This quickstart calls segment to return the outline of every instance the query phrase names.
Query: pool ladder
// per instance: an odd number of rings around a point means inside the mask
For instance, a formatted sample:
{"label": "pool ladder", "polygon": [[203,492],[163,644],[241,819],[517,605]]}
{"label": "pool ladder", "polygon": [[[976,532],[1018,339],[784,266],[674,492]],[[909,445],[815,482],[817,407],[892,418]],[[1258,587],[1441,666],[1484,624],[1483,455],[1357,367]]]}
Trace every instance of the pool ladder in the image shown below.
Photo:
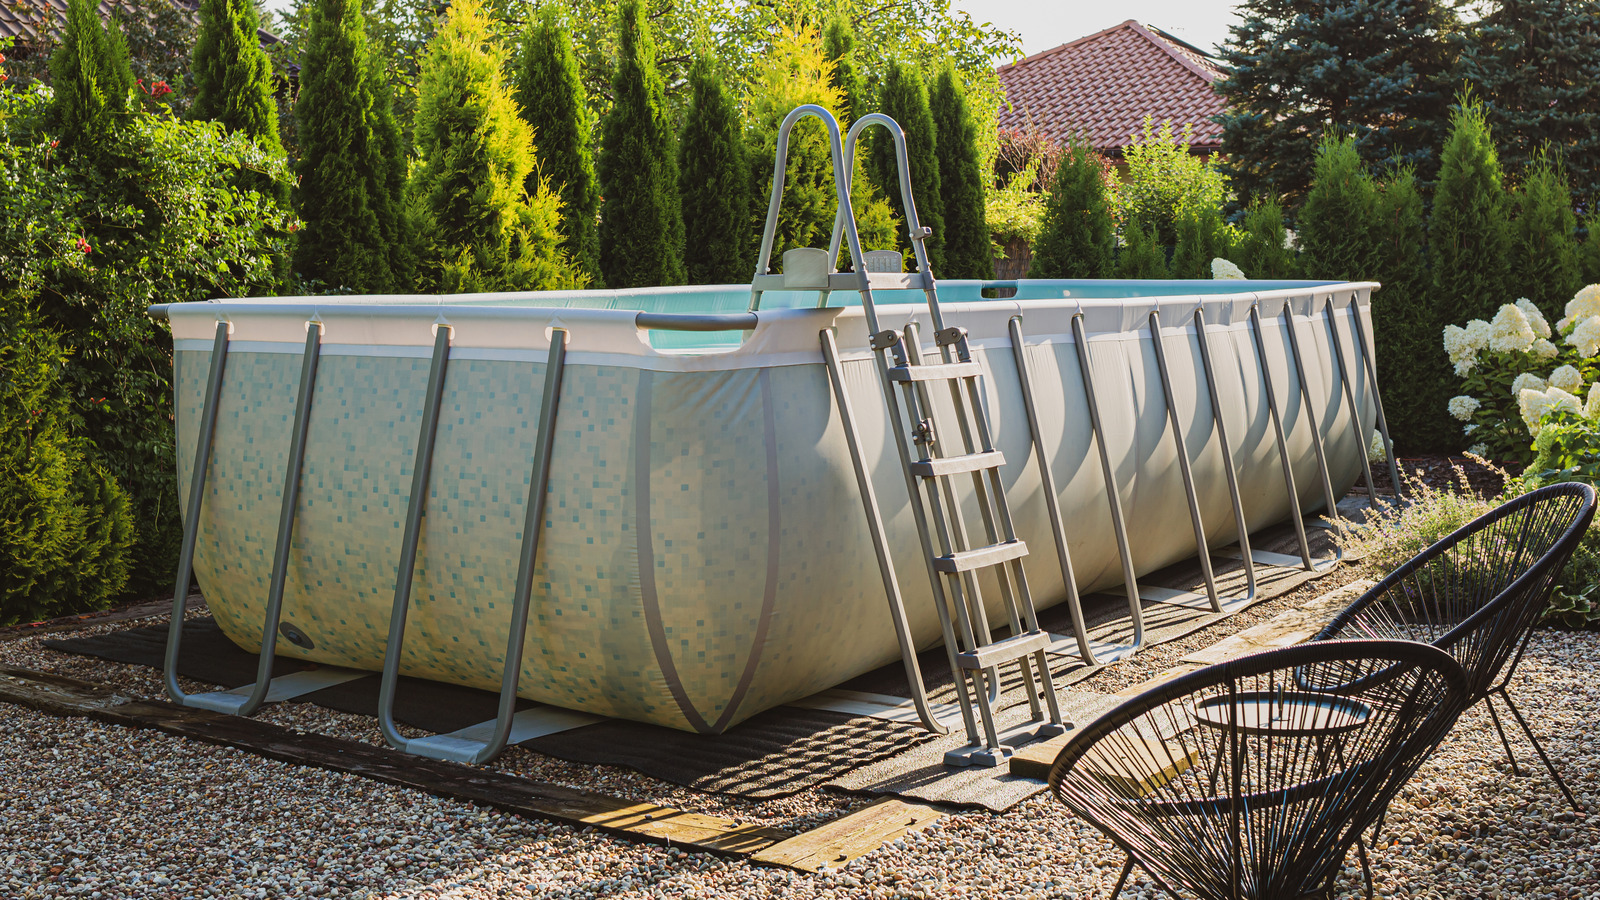
{"label": "pool ladder", "polygon": [[[842,144],[838,123],[827,110],[810,104],[791,111],[779,128],[772,192],[752,292],[752,311],[765,290],[819,290],[819,306],[833,290],[858,290],[921,544],[968,743],[945,754],[946,764],[999,766],[1017,744],[1065,732],[1046,652],[1054,638],[1039,626],[1023,565],[1028,549],[1015,531],[1000,471],[1006,459],[995,446],[985,406],[981,364],[972,358],[965,329],[945,322],[924,243],[931,231],[919,223],[910,183],[904,131],[882,113],[857,119]],[[802,118],[819,118],[829,132],[838,206],[829,251],[799,247],[783,254],[783,274],[769,272],[783,190],[790,132]],[[903,274],[898,250],[863,252],[849,196],[850,178],[860,134],[871,125],[883,128],[894,141],[899,185],[917,271]],[[825,328],[819,338],[843,425],[915,705],[925,726],[941,734],[948,730],[930,708],[879,508],[844,380],[835,333]],[[918,325],[913,321],[901,332],[881,327],[873,297],[874,288],[923,290],[939,358],[925,360]],[[1015,663],[1029,701],[1030,720],[1003,730],[995,707],[1001,692],[1001,668]],[[1009,636],[995,639],[978,577],[992,571],[1002,597]],[[980,540],[974,541],[962,505],[974,500],[981,516]],[[833,272],[842,238],[847,243],[854,272]],[[955,421],[953,431],[934,401],[939,391],[947,390]]]}

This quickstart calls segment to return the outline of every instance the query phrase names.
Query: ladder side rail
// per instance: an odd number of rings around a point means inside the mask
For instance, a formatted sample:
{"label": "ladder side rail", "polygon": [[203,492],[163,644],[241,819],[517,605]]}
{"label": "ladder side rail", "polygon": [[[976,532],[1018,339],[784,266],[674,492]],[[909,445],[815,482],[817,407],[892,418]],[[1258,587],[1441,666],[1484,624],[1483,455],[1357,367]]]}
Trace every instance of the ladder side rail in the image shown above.
{"label": "ladder side rail", "polygon": [[1291,304],[1285,303],[1279,319],[1283,322],[1296,371],[1300,394],[1310,429],[1310,435],[1327,514],[1331,518],[1339,518],[1337,499],[1334,495],[1320,424],[1320,417],[1315,408],[1293,311]]}
{"label": "ladder side rail", "polygon": [[391,746],[404,750],[409,740],[399,733],[393,718],[393,705],[399,674],[422,520],[425,508],[437,431],[437,424],[449,359],[453,328],[436,324],[435,340],[425,394],[416,453],[414,457],[412,486],[409,497],[382,671],[377,715],[382,733]]}
{"label": "ladder side rail", "polygon": [[1357,406],[1342,339],[1339,335],[1332,294],[1324,310],[1338,367],[1339,380],[1352,422],[1352,430],[1356,440],[1362,467],[1371,502],[1376,502],[1376,490],[1368,452],[1370,442],[1366,437]]}
{"label": "ladder side rail", "polygon": [[184,621],[187,610],[187,598],[198,534],[203,497],[206,484],[225,368],[231,324],[224,320],[218,320],[210,361],[199,429],[196,440],[195,454],[174,592],[173,610],[170,622],[163,668],[163,680],[166,693],[173,702],[183,705],[187,696],[177,681],[177,669]]}
{"label": "ladder side rail", "polygon": [[1246,603],[1254,600],[1258,591],[1257,575],[1249,543],[1250,537],[1239,486],[1235,460],[1228,436],[1204,316],[1203,303],[1194,312],[1194,323],[1201,361],[1212,409],[1213,421],[1223,458],[1228,488],[1235,518],[1237,538],[1243,559],[1247,583],[1247,593],[1241,602]]}
{"label": "ladder side rail", "polygon": [[[889,552],[875,491],[863,459],[853,408],[846,393],[836,340],[831,329],[822,329],[819,336],[835,399],[839,404],[847,443],[861,493],[902,656],[920,718],[930,731],[941,734],[948,731],[934,716],[929,708],[915,648],[905,614],[903,598]],[[898,404],[894,402],[891,385],[885,379],[884,386],[890,401],[890,412],[915,521],[924,544],[928,542],[925,514],[917,498],[917,489],[906,458],[903,424],[899,420]],[[930,559],[925,562],[933,590],[946,653],[952,673],[958,673],[955,656],[957,643],[941,581]],[[977,733],[971,701],[963,684],[957,683],[957,690],[963,721],[969,736]]]}
{"label": "ladder side rail", "polygon": [[[785,180],[788,148],[791,132],[801,119],[811,117],[818,118],[829,132],[831,158],[838,204],[835,221],[835,232],[841,221],[847,223],[846,229],[855,270],[859,273],[862,287],[866,287],[867,283],[853,209],[849,201],[848,170],[842,167],[843,153],[842,139],[837,119],[825,108],[816,104],[804,104],[790,111],[779,126],[772,187],[757,263],[752,282],[751,312],[758,311],[762,292],[756,285],[760,276],[768,274]],[[872,334],[878,331],[875,312],[868,308],[868,321]],[[833,268],[837,253],[836,248],[829,256],[829,271]]]}
{"label": "ladder side rail", "polygon": [[[1031,370],[1026,361],[1022,317],[1012,316],[1008,325],[1022,393],[1022,398],[1034,451],[1038,459],[1041,481],[1059,565],[1067,593],[1067,601],[1081,660],[1088,665],[1098,665],[1099,661],[1088,640],[1088,632],[1060,510],[1059,493],[1052,466],[1045,447],[1033,390]],[[1030,626],[1037,628],[1036,619]]]}
{"label": "ladder side rail", "polygon": [[1405,500],[1398,463],[1383,406],[1375,365],[1375,361],[1367,335],[1360,307],[1360,297],[1352,298],[1352,327],[1375,405],[1377,422],[1384,444],[1387,460],[1390,466],[1390,477],[1397,501],[1403,504]]}
{"label": "ladder side rail", "polygon": [[1102,425],[1089,355],[1089,343],[1083,322],[1084,316],[1081,311],[1073,315],[1071,324],[1093,435],[1097,445],[1122,569],[1127,600],[1134,628],[1133,649],[1144,645],[1144,627],[1141,601],[1124,519],[1121,498]]}
{"label": "ladder side rail", "polygon": [[1178,460],[1180,472],[1197,547],[1197,557],[1200,564],[1210,606],[1214,612],[1223,612],[1223,607],[1218,595],[1210,554],[1186,441],[1183,434],[1181,418],[1175,400],[1158,309],[1152,309],[1147,319],[1156,359],[1158,372]]}
{"label": "ladder side rail", "polygon": [[[840,211],[836,216],[836,225],[842,222],[845,227],[845,237],[850,241],[853,263],[864,287],[868,284],[852,206],[848,206],[849,198],[848,190],[860,136],[867,128],[875,125],[888,131],[895,145],[897,174],[908,233],[918,265],[918,271],[924,273],[931,285],[932,275],[923,241],[932,232],[920,224],[911,188],[905,131],[895,120],[883,113],[868,113],[855,121],[847,134],[843,162],[835,161],[836,182],[841,189]],[[935,331],[944,329],[942,313],[930,287],[924,291],[930,296],[930,315]],[[868,310],[869,323],[873,333],[879,331],[875,311]],[[863,304],[871,304],[870,289],[863,293]],[[830,236],[830,248],[835,241]]]}
{"label": "ladder side rail", "polygon": [[1249,316],[1254,347],[1279,457],[1283,476],[1304,569],[1309,572],[1317,572],[1317,566],[1310,550],[1284,428],[1269,363],[1267,358],[1258,302],[1251,304]]}

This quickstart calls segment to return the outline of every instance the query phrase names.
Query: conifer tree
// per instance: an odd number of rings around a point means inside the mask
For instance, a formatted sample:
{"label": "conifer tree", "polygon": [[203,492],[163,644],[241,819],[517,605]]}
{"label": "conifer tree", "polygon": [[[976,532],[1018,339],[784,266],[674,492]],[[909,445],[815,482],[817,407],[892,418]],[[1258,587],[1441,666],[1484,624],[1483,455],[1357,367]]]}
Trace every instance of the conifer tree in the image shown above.
{"label": "conifer tree", "polygon": [[370,42],[367,46],[364,87],[368,98],[368,121],[376,163],[368,193],[384,244],[390,276],[389,289],[405,293],[413,289],[418,265],[416,238],[405,200],[407,161],[403,137],[395,110],[394,88],[390,85],[385,59]]}
{"label": "conifer tree", "polygon": [[1600,200],[1600,28],[1595,27],[1600,8],[1593,0],[1494,0],[1483,17],[1474,23],[1464,43],[1457,81],[1467,81],[1481,90],[1486,117],[1499,142],[1497,148],[1507,172],[1520,173],[1535,162],[1542,148],[1548,146],[1558,156],[1580,203],[1587,207]]}
{"label": "conifer tree", "polygon": [[683,257],[684,227],[679,194],[675,135],[666,109],[663,82],[657,69],[656,48],[641,0],[623,0],[616,15],[617,40],[612,109],[604,121],[599,173],[603,201],[599,233],[601,269],[609,288],[683,284],[686,279]]}
{"label": "conifer tree", "polygon": [[1313,184],[1300,215],[1298,232],[1302,249],[1302,264],[1308,278],[1354,281],[1370,280],[1374,274],[1365,270],[1372,256],[1372,237],[1369,232],[1374,218],[1375,190],[1353,138],[1346,136],[1327,136],[1320,141],[1315,154]]}
{"label": "conifer tree", "polygon": [[1383,284],[1373,295],[1371,313],[1375,360],[1392,436],[1401,452],[1413,453],[1434,450],[1451,450],[1462,446],[1459,424],[1446,413],[1448,400],[1459,383],[1450,366],[1439,336],[1445,323],[1456,320],[1454,305],[1439,309],[1433,304],[1426,254],[1426,231],[1422,199],[1415,175],[1406,167],[1376,187],[1367,277]]}
{"label": "conifer tree", "polygon": [[690,98],[679,143],[682,205],[686,238],[684,255],[688,284],[723,284],[743,282],[750,274],[753,263],[748,260],[748,164],[745,158],[738,108],[711,60],[701,56],[689,73]]}
{"label": "conifer tree", "polygon": [[202,0],[199,11],[200,24],[192,55],[192,70],[196,88],[189,112],[193,118],[219,121],[228,129],[244,133],[265,149],[281,152],[276,103],[272,95],[271,64],[260,46],[258,14],[253,0]]}
{"label": "conifer tree", "polygon": [[1033,247],[1028,278],[1109,278],[1114,272],[1115,226],[1106,185],[1103,159],[1084,141],[1071,141],[1061,156],[1041,217],[1040,232]]}
{"label": "conifer tree", "polygon": [[[923,80],[915,66],[895,58],[885,71],[878,110],[896,121],[905,132],[913,199],[922,226],[932,230],[924,242],[935,276],[943,275],[945,226],[937,134]],[[885,131],[875,128],[871,142],[869,173],[878,189],[887,199],[896,219],[905,223],[906,217],[901,198],[894,143]],[[903,227],[898,236],[900,250],[910,250],[908,237]]]}
{"label": "conifer tree", "polygon": [[301,276],[334,288],[366,293],[390,288],[393,279],[372,192],[373,185],[387,181],[371,126],[372,93],[367,88],[367,50],[360,0],[318,0],[306,38],[296,112],[301,157],[297,170],[299,180],[296,204],[305,226],[299,231],[294,263]]}
{"label": "conifer tree", "polygon": [[1531,299],[1552,323],[1564,315],[1564,306],[1583,284],[1575,235],[1577,223],[1565,176],[1557,164],[1541,152],[1535,155],[1525,171],[1522,183],[1513,198],[1515,218],[1511,221],[1509,291],[1515,295]]}
{"label": "conifer tree", "polygon": [[1250,278],[1269,280],[1294,278],[1298,267],[1294,251],[1287,246],[1287,233],[1281,209],[1275,200],[1269,199],[1250,206],[1245,215],[1243,235],[1231,258]]}
{"label": "conifer tree", "polygon": [[60,42],[50,58],[53,95],[49,118],[67,152],[94,147],[110,128],[115,118],[129,111],[135,80],[131,70],[126,42],[115,21],[108,20],[102,25],[94,0],[68,0],[67,14]]}
{"label": "conifer tree", "polygon": [[1313,172],[1306,146],[1330,133],[1354,134],[1363,160],[1382,165],[1411,165],[1426,181],[1437,166],[1432,154],[1443,131],[1440,113],[1448,90],[1451,53],[1447,40],[1455,19],[1444,0],[1248,0],[1240,5],[1241,21],[1219,53],[1227,74],[1214,85],[1228,105],[1222,117],[1222,152],[1233,187],[1246,202],[1273,196],[1297,211],[1310,188]]}
{"label": "conifer tree", "polygon": [[1215,259],[1232,257],[1233,234],[1216,207],[1205,205],[1194,205],[1181,209],[1176,222],[1177,238],[1169,268],[1170,277],[1184,279],[1208,279],[1212,277],[1211,263]]}
{"label": "conifer tree", "polygon": [[840,12],[831,17],[823,31],[824,54],[833,64],[832,85],[839,95],[839,107],[836,113],[842,129],[849,129],[856,119],[870,111],[867,107],[865,82],[855,57],[855,39],[853,29],[847,16]]}
{"label": "conifer tree", "polygon": [[552,5],[537,9],[524,35],[514,67],[515,94],[522,118],[533,126],[538,163],[526,186],[530,194],[537,192],[536,179],[542,178],[559,191],[562,201],[561,231],[567,252],[596,286],[601,285],[598,222],[600,196],[590,143],[591,130],[586,97],[571,37]]}
{"label": "conifer tree", "polygon": [[1600,283],[1600,210],[1594,210],[1584,220],[1584,232],[1580,241],[1578,254],[1582,280],[1585,284]]}
{"label": "conifer tree", "polygon": [[963,88],[953,66],[947,62],[940,70],[929,93],[930,110],[934,121],[942,192],[942,212],[945,226],[942,278],[994,279],[992,240],[985,213],[984,181],[976,143],[976,133]]}
{"label": "conifer tree", "polygon": [[490,35],[490,24],[477,0],[454,0],[422,60],[414,139],[419,160],[408,185],[419,210],[418,226],[431,242],[429,268],[442,292],[580,288],[583,276],[560,247],[560,198],[541,181],[531,196],[525,187],[535,156],[532,128],[517,116],[516,104],[503,77],[504,61]]}
{"label": "conifer tree", "polygon": [[1124,224],[1122,246],[1118,248],[1116,266],[1117,277],[1123,279],[1164,279],[1168,277],[1167,262],[1162,248],[1157,245],[1155,235],[1136,221],[1130,221]]}
{"label": "conifer tree", "polygon": [[1451,132],[1441,154],[1441,166],[1429,224],[1430,259],[1434,285],[1434,303],[1441,309],[1454,308],[1453,322],[1475,318],[1492,319],[1498,307],[1518,295],[1507,295],[1508,235],[1506,203],[1501,169],[1482,106],[1468,93],[1463,91],[1451,120]]}

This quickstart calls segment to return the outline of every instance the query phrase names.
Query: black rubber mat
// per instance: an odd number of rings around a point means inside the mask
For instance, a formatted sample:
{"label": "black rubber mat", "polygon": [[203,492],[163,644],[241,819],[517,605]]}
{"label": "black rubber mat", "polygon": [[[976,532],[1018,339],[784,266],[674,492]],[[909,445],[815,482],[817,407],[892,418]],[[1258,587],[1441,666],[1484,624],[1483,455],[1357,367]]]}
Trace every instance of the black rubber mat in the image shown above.
{"label": "black rubber mat", "polygon": [[[524,748],[577,763],[626,766],[668,782],[704,791],[754,799],[768,799],[794,794],[934,738],[916,726],[827,711],[782,706],[757,715],[720,735],[700,735],[652,725],[613,719],[523,742]],[[449,732],[494,718],[498,706],[495,693],[420,679],[402,678],[396,692],[395,719],[430,732]],[[206,683],[234,687],[255,682],[257,657],[232,643],[209,617],[185,622],[179,666],[179,675]],[[163,625],[43,642],[50,649],[154,668],[163,666],[168,627]],[[380,678],[375,674],[309,693],[295,699],[338,711],[376,716]],[[280,657],[273,662],[274,677],[303,669],[308,665]],[[519,709],[534,705],[520,700]]]}

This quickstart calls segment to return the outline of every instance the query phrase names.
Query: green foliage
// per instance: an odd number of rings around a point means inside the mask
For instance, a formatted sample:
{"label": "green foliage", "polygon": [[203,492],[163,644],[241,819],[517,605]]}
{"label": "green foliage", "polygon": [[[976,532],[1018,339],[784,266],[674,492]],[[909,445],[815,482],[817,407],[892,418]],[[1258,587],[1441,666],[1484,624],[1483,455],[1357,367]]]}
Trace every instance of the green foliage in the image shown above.
{"label": "green foliage", "polygon": [[260,25],[254,3],[250,0],[201,0],[199,11],[200,26],[194,46],[192,60],[195,89],[190,113],[193,117],[218,121],[231,130],[241,131],[266,150],[280,149],[276,104],[272,96],[270,62],[261,48],[257,32]]}
{"label": "green foliage", "polygon": [[[945,226],[937,133],[926,90],[920,74],[912,64],[896,59],[890,61],[884,77],[877,110],[895,120],[905,132],[913,200],[920,224],[933,232],[923,242],[935,275],[943,273]],[[901,200],[895,145],[886,130],[874,129],[871,137],[868,171],[873,182],[886,198],[896,220],[907,222],[906,211]],[[898,246],[903,253],[911,250],[908,233],[902,229],[897,235]]]}
{"label": "green foliage", "polygon": [[1508,254],[1507,213],[1500,166],[1483,108],[1465,91],[1451,119],[1451,132],[1442,152],[1441,165],[1430,221],[1429,244],[1437,308],[1455,310],[1457,318],[1488,318],[1512,288],[1507,286]]}
{"label": "green foliage", "polygon": [[684,260],[689,284],[725,284],[742,282],[749,277],[753,264],[749,259],[748,163],[745,158],[738,108],[709,60],[703,60],[690,71],[691,95],[679,144],[682,205],[686,236]]}
{"label": "green foliage", "polygon": [[1115,229],[1106,182],[1106,162],[1084,141],[1069,144],[1056,169],[1055,180],[1044,203],[1038,237],[1033,247],[1033,259],[1028,274],[1029,278],[1104,278],[1112,276],[1115,248]]}
{"label": "green foliage", "polygon": [[854,30],[848,18],[836,12],[827,22],[822,35],[824,56],[834,64],[830,83],[839,98],[836,114],[842,129],[847,130],[857,118],[869,112],[865,81],[856,59]]}
{"label": "green foliage", "polygon": [[1372,236],[1368,231],[1373,227],[1376,198],[1375,188],[1358,152],[1355,140],[1349,136],[1328,135],[1317,146],[1314,173],[1314,181],[1299,219],[1299,236],[1302,248],[1304,270],[1308,278],[1357,281],[1371,279]]}
{"label": "green foliage", "polygon": [[1156,244],[1154,234],[1136,221],[1129,221],[1123,228],[1123,244],[1118,249],[1116,261],[1116,277],[1123,279],[1164,279],[1168,277],[1167,261],[1163,249]]}
{"label": "green foliage", "polygon": [[1204,279],[1213,277],[1211,262],[1218,258],[1227,259],[1234,255],[1233,248],[1238,239],[1237,229],[1225,222],[1216,207],[1194,205],[1182,209],[1176,222],[1177,238],[1170,265],[1170,277],[1188,279]]}
{"label": "green foliage", "polygon": [[1584,221],[1584,233],[1578,247],[1578,261],[1583,280],[1584,284],[1600,283],[1600,209],[1591,211]]}
{"label": "green foliage", "polygon": [[948,64],[939,70],[929,94],[930,110],[934,121],[942,195],[942,212],[945,226],[943,278],[994,279],[994,270],[990,231],[986,218],[984,195],[985,178],[980,165],[974,125],[967,106],[965,92],[953,67]]}
{"label": "green foliage", "polygon": [[367,84],[367,46],[359,0],[319,0],[308,33],[296,110],[300,151],[296,205],[305,224],[297,239],[294,265],[300,277],[332,289],[364,293],[389,289],[394,281],[374,193],[390,184],[389,169],[372,132],[372,93]]}
{"label": "green foliage", "polygon": [[50,67],[54,94],[50,120],[64,146],[64,152],[89,148],[132,108],[135,78],[131,70],[125,41],[114,21],[102,25],[94,0],[69,0],[66,19],[60,43],[51,56]]}
{"label": "green foliage", "polygon": [[515,94],[522,118],[533,126],[538,162],[525,185],[530,194],[537,193],[541,177],[553,185],[561,196],[563,214],[560,229],[568,252],[593,285],[601,285],[598,228],[600,196],[590,145],[592,127],[572,39],[552,6],[539,9],[525,31],[514,67]]}
{"label": "green foliage", "polygon": [[394,92],[385,75],[383,60],[369,42],[365,59],[363,87],[369,97],[368,122],[374,163],[367,195],[381,234],[393,290],[403,292],[412,288],[417,278],[421,248],[416,231],[415,218],[405,200],[405,186],[408,174],[408,163],[402,131],[394,109]]}
{"label": "green foliage", "polygon": [[1241,21],[1219,53],[1227,75],[1215,84],[1228,106],[1222,117],[1222,155],[1234,188],[1245,200],[1279,199],[1289,210],[1297,210],[1313,184],[1313,161],[1305,149],[1330,134],[1352,134],[1364,161],[1389,168],[1410,165],[1425,181],[1432,178],[1452,55],[1447,37],[1455,30],[1455,14],[1444,0],[1247,0],[1240,5]]}
{"label": "green foliage", "polygon": [[1115,196],[1115,210],[1124,227],[1133,222],[1152,234],[1157,247],[1173,247],[1177,242],[1177,223],[1181,212],[1192,207],[1220,209],[1227,198],[1227,185],[1222,175],[1204,160],[1187,152],[1191,126],[1175,134],[1171,121],[1164,122],[1158,129],[1147,116],[1139,134],[1124,151],[1126,170]]}
{"label": "green foliage", "polygon": [[1578,481],[1590,484],[1600,483],[1600,430],[1594,421],[1579,413],[1559,408],[1541,419],[1539,433],[1534,441],[1535,457],[1525,470],[1524,479],[1531,487],[1563,482]]}
{"label": "green foliage", "polygon": [[1564,304],[1584,283],[1580,266],[1578,245],[1574,239],[1577,224],[1564,172],[1547,156],[1538,152],[1528,165],[1521,184],[1511,200],[1514,216],[1510,224],[1510,288],[1532,300],[1550,320],[1560,318]]}
{"label": "green foliage", "polygon": [[1499,140],[1498,151],[1508,171],[1516,174],[1538,164],[1546,146],[1558,153],[1580,202],[1587,208],[1600,201],[1600,29],[1594,28],[1598,10],[1593,0],[1498,0],[1489,4],[1464,37],[1456,79],[1472,83],[1483,92],[1485,116]]}
{"label": "green foliage", "polygon": [[72,406],[61,377],[66,355],[53,335],[39,328],[24,308],[0,303],[0,435],[0,626],[104,607],[123,590],[129,575],[129,549],[133,539],[132,513],[127,495],[87,454],[87,442],[72,436]]}
{"label": "green foliage", "polygon": [[1299,271],[1299,263],[1294,250],[1287,246],[1288,238],[1281,208],[1275,200],[1269,198],[1251,206],[1246,213],[1242,233],[1230,259],[1253,279],[1275,280],[1296,278]]}
{"label": "green foliage", "polygon": [[420,277],[446,292],[565,289],[583,286],[583,277],[560,247],[560,198],[541,181],[531,195],[524,186],[534,164],[533,129],[516,115],[516,106],[503,76],[504,61],[490,38],[489,23],[475,0],[455,0],[423,59],[415,132],[417,162],[408,186],[418,216],[417,227],[428,241]]}
{"label": "green foliage", "polygon": [[604,137],[598,166],[603,200],[599,236],[601,268],[607,285],[614,288],[682,284],[686,279],[683,256],[684,227],[679,195],[675,136],[665,104],[664,85],[656,66],[657,52],[642,0],[623,0],[615,19],[618,32],[615,71],[611,88],[613,107],[603,120]]}

